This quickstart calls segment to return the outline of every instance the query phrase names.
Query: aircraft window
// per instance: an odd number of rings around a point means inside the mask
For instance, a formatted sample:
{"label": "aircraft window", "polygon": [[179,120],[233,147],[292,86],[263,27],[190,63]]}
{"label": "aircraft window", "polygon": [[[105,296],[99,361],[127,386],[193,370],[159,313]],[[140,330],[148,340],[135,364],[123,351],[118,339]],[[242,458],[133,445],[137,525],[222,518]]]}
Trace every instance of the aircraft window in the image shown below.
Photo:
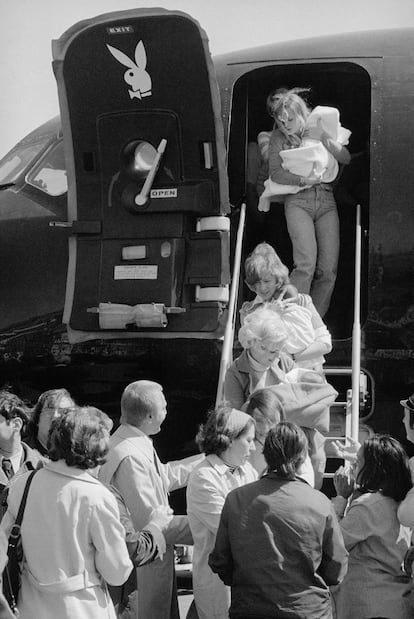
{"label": "aircraft window", "polygon": [[29,144],[19,144],[8,153],[0,162],[0,184],[3,185],[15,182],[19,176],[29,164],[41,151],[46,145],[47,139]]}
{"label": "aircraft window", "polygon": [[134,159],[134,166],[137,170],[147,174],[150,170],[152,166],[156,156],[157,152],[155,148],[150,144],[146,142],[142,142],[135,148]]}
{"label": "aircraft window", "polygon": [[125,147],[122,155],[124,163],[129,175],[133,178],[144,179],[147,177],[157,156],[157,150],[153,145],[145,141],[135,141],[130,143]]}
{"label": "aircraft window", "polygon": [[27,183],[39,189],[52,196],[58,196],[67,192],[67,172],[66,174],[63,146],[63,141],[61,140],[45,153],[45,154],[29,174],[26,179]]}

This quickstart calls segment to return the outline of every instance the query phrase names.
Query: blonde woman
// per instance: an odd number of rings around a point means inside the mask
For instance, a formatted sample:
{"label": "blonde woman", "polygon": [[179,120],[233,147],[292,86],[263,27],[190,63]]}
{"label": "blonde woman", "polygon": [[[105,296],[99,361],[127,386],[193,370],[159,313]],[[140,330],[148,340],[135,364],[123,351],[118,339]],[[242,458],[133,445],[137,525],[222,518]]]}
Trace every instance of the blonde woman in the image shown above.
{"label": "blonde woman", "polygon": [[254,391],[285,381],[285,374],[295,367],[294,361],[284,350],[288,336],[286,328],[280,317],[268,307],[260,307],[245,317],[244,323],[238,333],[238,339],[244,350],[240,356],[236,359],[227,371],[224,384],[225,399],[234,407],[240,409]]}
{"label": "blonde woman", "polygon": [[[270,106],[270,111],[276,123],[271,135],[269,145],[269,176],[272,181],[284,185],[292,185],[304,188],[297,193],[287,195],[284,202],[287,225],[293,248],[294,268],[290,276],[291,282],[300,292],[310,294],[318,312],[323,317],[328,309],[336,278],[339,249],[339,219],[332,184],[321,182],[318,175],[303,177],[288,171],[282,165],[281,151],[298,147],[301,143],[306,123],[311,111],[302,97],[297,94],[298,89],[293,89],[277,97]],[[322,136],[323,144],[339,163],[346,164],[350,162],[350,155],[346,147],[331,139]]]}

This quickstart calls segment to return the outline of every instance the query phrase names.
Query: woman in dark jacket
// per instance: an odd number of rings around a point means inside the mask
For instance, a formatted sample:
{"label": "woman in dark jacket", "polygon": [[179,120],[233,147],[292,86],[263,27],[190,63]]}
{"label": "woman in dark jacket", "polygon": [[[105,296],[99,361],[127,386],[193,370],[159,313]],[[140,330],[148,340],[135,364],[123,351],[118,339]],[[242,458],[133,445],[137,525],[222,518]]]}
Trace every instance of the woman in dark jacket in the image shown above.
{"label": "woman in dark jacket", "polygon": [[298,426],[289,422],[281,422],[269,431],[263,451],[270,472],[258,481],[236,489],[228,495],[224,506],[213,552],[210,556],[209,565],[231,589],[231,605],[229,615],[231,619],[284,619],[332,619],[329,586],[343,581],[347,566],[347,556],[338,522],[330,501],[322,494],[297,477],[297,472],[304,462],[307,452],[307,438]]}

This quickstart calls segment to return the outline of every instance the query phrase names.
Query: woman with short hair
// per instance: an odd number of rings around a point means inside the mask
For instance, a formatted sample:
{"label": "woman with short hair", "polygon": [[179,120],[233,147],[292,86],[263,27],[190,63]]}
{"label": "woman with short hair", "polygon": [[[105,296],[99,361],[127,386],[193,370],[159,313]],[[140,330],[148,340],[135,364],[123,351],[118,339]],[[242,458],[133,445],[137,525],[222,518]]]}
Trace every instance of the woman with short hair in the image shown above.
{"label": "woman with short hair", "polygon": [[285,375],[296,366],[294,362],[284,351],[288,335],[286,327],[280,317],[268,307],[260,307],[256,310],[247,315],[238,333],[238,339],[244,350],[229,368],[226,374],[224,384],[224,395],[226,400],[230,405],[240,409],[244,405],[251,393],[259,389],[272,386],[285,380]]}
{"label": "woman with short hair", "polygon": [[[258,390],[251,395],[245,407],[245,412],[251,415],[255,421],[256,428],[255,437],[255,451],[251,454],[250,461],[260,476],[267,472],[268,466],[264,454],[264,448],[265,440],[270,429],[274,427],[281,421],[285,420],[285,413],[284,408],[277,394],[270,388]],[[297,475],[306,481],[313,487],[315,486],[315,475],[309,453],[301,467],[297,470]],[[309,452],[311,452],[311,448],[310,438],[313,438],[311,429],[303,428],[308,440],[309,448]]]}
{"label": "woman with short hair", "polygon": [[28,439],[24,441],[31,447],[38,450],[42,456],[47,456],[47,443],[49,430],[52,420],[60,414],[66,409],[73,407],[75,403],[69,392],[64,388],[47,390],[41,393],[32,411],[30,421],[28,425]]}
{"label": "woman with short hair", "polygon": [[255,423],[252,417],[238,410],[224,406],[210,412],[205,424],[201,427],[197,436],[197,442],[201,451],[205,453],[205,458],[191,473],[187,489],[187,510],[189,522],[194,541],[193,562],[193,583],[194,597],[199,619],[227,619],[230,601],[228,589],[211,570],[208,565],[208,557],[213,547],[221,512],[226,496],[230,490],[257,479],[257,474],[248,459],[254,448]]}
{"label": "woman with short hair", "polygon": [[250,461],[260,476],[267,471],[267,464],[264,458],[263,451],[265,440],[269,430],[282,420],[286,419],[282,403],[275,392],[267,388],[256,391],[251,395],[243,408],[247,414],[251,415],[255,422],[255,448],[250,457]]}
{"label": "woman with short hair", "polygon": [[[106,414],[93,407],[74,407],[52,420],[48,443],[49,461],[35,475],[29,490],[21,528],[22,545],[24,557],[21,588],[18,603],[21,619],[74,619],[83,619],[115,619],[115,611],[105,583],[120,585],[127,579],[132,567],[125,541],[125,531],[120,521],[117,502],[113,494],[92,475],[93,470],[104,462],[109,446],[109,438],[112,422]],[[10,488],[7,511],[1,525],[7,536],[15,520],[27,479],[26,474],[15,478]]]}

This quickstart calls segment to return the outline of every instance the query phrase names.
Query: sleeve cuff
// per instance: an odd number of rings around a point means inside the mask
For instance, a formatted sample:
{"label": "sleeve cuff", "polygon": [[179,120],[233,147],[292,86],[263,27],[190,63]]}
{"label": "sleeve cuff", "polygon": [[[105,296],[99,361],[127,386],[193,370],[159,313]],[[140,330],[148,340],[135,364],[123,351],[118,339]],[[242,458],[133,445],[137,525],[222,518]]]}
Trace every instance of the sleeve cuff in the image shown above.
{"label": "sleeve cuff", "polygon": [[331,499],[332,504],[334,508],[334,510],[338,518],[342,518],[344,514],[348,501],[349,500],[344,497],[340,496],[336,496]]}

